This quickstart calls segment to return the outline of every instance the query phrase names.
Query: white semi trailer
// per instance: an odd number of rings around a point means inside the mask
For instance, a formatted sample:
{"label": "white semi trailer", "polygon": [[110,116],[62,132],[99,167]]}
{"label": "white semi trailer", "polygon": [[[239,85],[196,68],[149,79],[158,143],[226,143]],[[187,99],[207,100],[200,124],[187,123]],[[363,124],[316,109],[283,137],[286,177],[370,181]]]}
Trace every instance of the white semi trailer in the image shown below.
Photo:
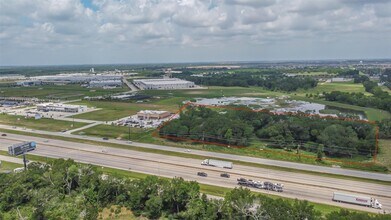
{"label": "white semi trailer", "polygon": [[374,208],[379,209],[383,208],[382,207],[382,204],[379,203],[377,199],[367,196],[358,195],[354,195],[336,192],[333,193],[333,199],[331,200],[338,202],[342,202],[360,205]]}
{"label": "white semi trailer", "polygon": [[212,166],[224,168],[231,169],[233,168],[233,163],[231,162],[217,160],[211,159],[205,159],[201,164],[201,165]]}

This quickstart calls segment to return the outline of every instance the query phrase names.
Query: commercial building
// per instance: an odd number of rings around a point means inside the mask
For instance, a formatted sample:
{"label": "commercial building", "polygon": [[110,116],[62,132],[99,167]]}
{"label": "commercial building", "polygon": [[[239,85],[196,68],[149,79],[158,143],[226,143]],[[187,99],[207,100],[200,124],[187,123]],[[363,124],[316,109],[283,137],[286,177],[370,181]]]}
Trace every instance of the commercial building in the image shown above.
{"label": "commercial building", "polygon": [[166,118],[170,116],[171,114],[170,112],[166,111],[161,111],[145,110],[141,110],[143,111],[139,111],[137,114],[138,119],[143,120],[158,120]]}
{"label": "commercial building", "polygon": [[42,104],[38,104],[37,106],[37,110],[40,111],[48,112],[49,111],[64,112],[75,113],[84,111],[88,108],[86,106],[78,105],[67,105],[59,103],[44,103]]}
{"label": "commercial building", "polygon": [[192,82],[176,78],[166,78],[162,79],[143,79],[133,80],[133,82],[139,89],[146,90],[161,90],[180,89],[186,89],[195,87],[195,86],[194,82]]}

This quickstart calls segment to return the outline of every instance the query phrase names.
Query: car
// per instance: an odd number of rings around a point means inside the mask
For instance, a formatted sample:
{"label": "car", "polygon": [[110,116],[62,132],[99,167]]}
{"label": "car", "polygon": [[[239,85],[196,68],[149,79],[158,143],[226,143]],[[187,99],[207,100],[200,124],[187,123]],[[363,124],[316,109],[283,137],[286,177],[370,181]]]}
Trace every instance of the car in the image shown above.
{"label": "car", "polygon": [[207,177],[207,173],[203,172],[198,172],[197,175],[200,176]]}
{"label": "car", "polygon": [[230,174],[226,173],[222,173],[221,172],[220,177],[230,178]]}
{"label": "car", "polygon": [[45,140],[42,142],[46,142],[45,143],[49,142],[49,140]]}
{"label": "car", "polygon": [[191,152],[191,150],[189,149],[187,149],[183,152]]}
{"label": "car", "polygon": [[109,140],[109,138],[108,137],[104,137],[101,139],[105,140]]}
{"label": "car", "polygon": [[63,130],[60,132],[64,133],[68,131],[67,130]]}
{"label": "car", "polygon": [[3,134],[0,136],[7,136],[7,134]]}

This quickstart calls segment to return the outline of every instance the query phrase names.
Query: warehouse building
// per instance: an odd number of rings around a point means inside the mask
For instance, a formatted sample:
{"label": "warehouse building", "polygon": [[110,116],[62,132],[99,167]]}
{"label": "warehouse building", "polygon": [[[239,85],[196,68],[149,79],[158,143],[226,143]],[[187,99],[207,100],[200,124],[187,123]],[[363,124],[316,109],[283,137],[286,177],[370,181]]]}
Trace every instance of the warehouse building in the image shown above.
{"label": "warehouse building", "polygon": [[64,112],[75,113],[84,111],[88,108],[86,106],[78,105],[67,105],[59,103],[44,103],[42,104],[38,104],[37,106],[37,110],[40,111],[48,112],[49,111]]}
{"label": "warehouse building", "polygon": [[120,80],[93,80],[95,81],[90,81],[88,85],[89,85],[90,88],[103,87],[118,87],[122,86],[122,81]]}
{"label": "warehouse building", "polygon": [[134,80],[133,82],[139,89],[144,90],[162,90],[179,89],[183,89],[194,88],[195,86],[194,82],[192,82],[176,78],[166,78],[162,79],[144,79]]}

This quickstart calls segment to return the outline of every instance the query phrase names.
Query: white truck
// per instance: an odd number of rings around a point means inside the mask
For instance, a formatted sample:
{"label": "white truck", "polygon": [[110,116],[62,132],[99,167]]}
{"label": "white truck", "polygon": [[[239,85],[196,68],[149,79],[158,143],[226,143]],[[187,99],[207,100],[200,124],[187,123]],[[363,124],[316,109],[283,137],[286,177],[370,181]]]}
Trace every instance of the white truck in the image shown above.
{"label": "white truck", "polygon": [[231,162],[217,160],[211,159],[206,159],[200,164],[202,165],[218,167],[230,169],[234,168],[233,167],[233,163]]}
{"label": "white truck", "polygon": [[379,209],[383,208],[382,207],[382,204],[379,203],[377,199],[368,196],[358,195],[352,195],[343,193],[335,192],[334,191],[332,200],[338,202],[342,202],[360,205],[374,208]]}

